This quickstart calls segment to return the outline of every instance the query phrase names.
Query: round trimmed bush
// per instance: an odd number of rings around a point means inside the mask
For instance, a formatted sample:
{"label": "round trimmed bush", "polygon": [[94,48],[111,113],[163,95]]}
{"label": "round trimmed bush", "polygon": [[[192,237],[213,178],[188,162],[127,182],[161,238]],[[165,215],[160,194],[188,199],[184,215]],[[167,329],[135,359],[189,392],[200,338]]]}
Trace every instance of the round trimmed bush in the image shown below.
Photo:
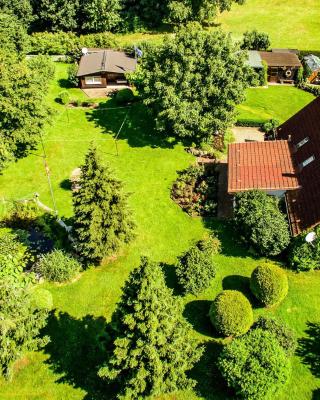
{"label": "round trimmed bush", "polygon": [[222,350],[218,360],[218,367],[227,382],[228,386],[234,389],[238,398],[242,398],[248,400],[262,400],[271,399],[288,381],[291,371],[291,366],[290,361],[285,352],[278,342],[274,335],[267,331],[260,329],[256,329],[243,336],[235,339]]}
{"label": "round trimmed bush", "polygon": [[211,305],[209,315],[212,323],[218,332],[224,336],[237,336],[246,333],[250,328],[253,323],[253,313],[251,305],[249,301],[241,292],[232,290],[226,290],[219,293]]}
{"label": "round trimmed bush", "polygon": [[60,282],[64,282],[69,280],[73,278],[81,269],[81,265],[77,260],[60,250],[55,250],[42,256],[37,264],[34,271],[38,273],[48,281]]}
{"label": "round trimmed bush", "polygon": [[41,288],[35,287],[31,289],[31,298],[33,306],[37,309],[41,309],[52,310],[53,306],[53,297],[50,291]]}
{"label": "round trimmed bush", "polygon": [[259,266],[253,271],[251,276],[250,283],[251,291],[255,296],[263,305],[268,306],[272,306],[281,302],[286,296],[288,292],[288,279],[285,271],[278,267],[274,265],[270,264],[266,264]]}
{"label": "round trimmed bush", "polygon": [[62,91],[64,92],[60,92],[58,96],[59,102],[64,105],[67,105],[68,104],[70,100],[69,93],[66,91]]}
{"label": "round trimmed bush", "polygon": [[115,99],[118,105],[126,104],[133,101],[134,99],[134,95],[131,89],[125,88],[126,89],[119,90],[116,94]]}

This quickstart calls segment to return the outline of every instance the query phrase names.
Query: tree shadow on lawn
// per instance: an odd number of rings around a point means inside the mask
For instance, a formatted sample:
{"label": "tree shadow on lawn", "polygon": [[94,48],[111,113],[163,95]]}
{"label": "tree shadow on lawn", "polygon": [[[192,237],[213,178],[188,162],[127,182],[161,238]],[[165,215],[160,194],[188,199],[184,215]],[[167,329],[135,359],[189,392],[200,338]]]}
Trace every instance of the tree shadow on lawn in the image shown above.
{"label": "tree shadow on lawn", "polygon": [[319,389],[315,389],[312,393],[312,400],[320,400],[320,389],[318,388]]}
{"label": "tree shadow on lawn", "polygon": [[[85,400],[104,399],[110,399],[113,389],[97,375],[98,369],[106,360],[107,354],[104,349],[103,342],[104,338],[103,334],[106,326],[106,320],[102,317],[97,318],[91,315],[87,315],[81,319],[77,319],[71,316],[67,313],[62,312],[60,313],[52,313],[49,318],[48,324],[43,333],[50,335],[51,342],[45,347],[45,353],[49,354],[49,358],[46,362],[54,372],[62,376],[56,381],[59,383],[68,383],[74,387],[84,389],[87,393]],[[108,392],[108,397],[105,396]]]}
{"label": "tree shadow on lawn", "polygon": [[196,331],[202,334],[210,337],[217,336],[217,334],[214,329],[211,323],[209,316],[209,311],[212,301],[206,300],[195,300],[186,304],[183,315]]}
{"label": "tree shadow on lawn", "polygon": [[215,341],[211,341],[203,343],[204,351],[200,361],[195,366],[190,373],[190,377],[197,382],[195,389],[198,395],[207,400],[223,400],[234,399],[234,392],[228,388],[220,372],[217,367],[217,359],[223,347],[221,344]]}
{"label": "tree shadow on lawn", "polygon": [[[307,328],[305,332],[308,336],[298,339],[298,348],[296,354],[301,357],[302,363],[308,366],[311,372],[315,377],[320,378],[320,323],[307,322]],[[319,391],[318,389],[318,397],[314,398],[320,398]]]}
{"label": "tree shadow on lawn", "polygon": [[71,180],[67,178],[62,181],[61,181],[59,185],[60,187],[61,188],[67,191],[70,191],[72,188],[72,182],[70,181]]}
{"label": "tree shadow on lawn", "polygon": [[[110,101],[105,103],[100,103],[99,107],[87,113],[87,119],[90,121],[95,123],[96,127],[102,128],[105,133],[116,136],[128,111],[128,117],[119,135],[119,139],[126,140],[131,147],[173,148],[179,141],[173,138],[168,138],[160,135],[155,129],[154,119],[148,111],[147,107],[141,103],[135,103],[129,108],[123,108],[119,107],[117,110],[112,108],[116,106],[114,102]],[[110,111],[105,109],[110,108]]]}
{"label": "tree shadow on lawn", "polygon": [[183,288],[179,285],[178,280],[176,273],[176,267],[173,265],[168,264],[164,263],[161,263],[161,266],[164,273],[166,284],[169,288],[173,290],[173,294],[176,296],[183,295]]}
{"label": "tree shadow on lawn", "polygon": [[225,221],[219,220],[215,218],[203,218],[203,223],[205,227],[210,230],[218,237],[221,242],[222,248],[221,254],[227,256],[246,258],[248,257],[259,260],[261,258],[256,254],[248,250],[243,242],[241,242],[235,228],[233,227],[232,220]]}
{"label": "tree shadow on lawn", "polygon": [[62,78],[58,80],[58,84],[60,88],[68,89],[75,88],[77,87],[71,83],[68,79]]}

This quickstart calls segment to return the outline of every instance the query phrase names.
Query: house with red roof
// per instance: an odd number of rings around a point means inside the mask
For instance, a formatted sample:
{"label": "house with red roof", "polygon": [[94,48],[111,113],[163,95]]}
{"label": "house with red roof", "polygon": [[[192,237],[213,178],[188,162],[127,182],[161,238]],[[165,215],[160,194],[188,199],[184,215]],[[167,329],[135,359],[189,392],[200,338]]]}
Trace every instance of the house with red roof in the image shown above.
{"label": "house with red roof", "polygon": [[238,143],[230,144],[228,151],[228,194],[255,189],[264,190],[269,194],[285,198],[292,234],[297,235],[303,231],[320,224],[320,98],[317,98],[278,128],[275,141]]}

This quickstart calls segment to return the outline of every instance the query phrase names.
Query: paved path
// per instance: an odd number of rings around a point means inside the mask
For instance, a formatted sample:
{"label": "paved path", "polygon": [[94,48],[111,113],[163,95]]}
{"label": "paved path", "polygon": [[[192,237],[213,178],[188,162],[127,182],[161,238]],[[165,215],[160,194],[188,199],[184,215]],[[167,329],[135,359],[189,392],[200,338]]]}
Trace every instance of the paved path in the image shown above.
{"label": "paved path", "polygon": [[235,126],[232,130],[233,134],[235,138],[235,143],[242,143],[250,141],[260,141],[258,142],[264,141],[264,134],[259,128],[251,127],[239,127]]}
{"label": "paved path", "polygon": [[233,214],[233,203],[232,196],[228,194],[227,190],[228,182],[228,165],[226,161],[222,161],[217,164],[217,169],[219,173],[218,188],[218,202],[217,217],[220,219],[224,219],[231,218]]}

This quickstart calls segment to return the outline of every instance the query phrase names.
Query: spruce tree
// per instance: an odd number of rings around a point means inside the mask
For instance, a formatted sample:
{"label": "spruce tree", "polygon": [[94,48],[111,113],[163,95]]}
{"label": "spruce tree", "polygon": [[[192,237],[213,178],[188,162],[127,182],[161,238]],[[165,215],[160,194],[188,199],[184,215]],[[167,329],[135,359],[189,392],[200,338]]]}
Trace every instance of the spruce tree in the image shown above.
{"label": "spruce tree", "polygon": [[111,335],[114,339],[106,365],[100,369],[99,375],[111,381],[116,381],[119,385],[119,391],[118,398],[129,399],[143,398],[193,387],[195,382],[186,376],[186,372],[191,369],[201,356],[203,350],[192,337],[190,324],[182,317],[182,300],[173,296],[171,289],[166,286],[163,272],[159,264],[151,262],[147,259],[143,258],[140,266],[133,271],[124,287],[123,294],[113,317],[112,331]]}
{"label": "spruce tree", "polygon": [[95,147],[91,147],[86,156],[84,165],[81,168],[82,173],[78,183],[79,189],[73,192],[74,220],[74,225],[73,234],[78,252],[88,261],[98,262],[105,257],[114,254],[119,248],[121,244],[129,242],[132,238],[134,225],[130,217],[127,205],[127,196],[122,191],[122,184],[114,178],[112,173],[109,167],[102,164]]}

